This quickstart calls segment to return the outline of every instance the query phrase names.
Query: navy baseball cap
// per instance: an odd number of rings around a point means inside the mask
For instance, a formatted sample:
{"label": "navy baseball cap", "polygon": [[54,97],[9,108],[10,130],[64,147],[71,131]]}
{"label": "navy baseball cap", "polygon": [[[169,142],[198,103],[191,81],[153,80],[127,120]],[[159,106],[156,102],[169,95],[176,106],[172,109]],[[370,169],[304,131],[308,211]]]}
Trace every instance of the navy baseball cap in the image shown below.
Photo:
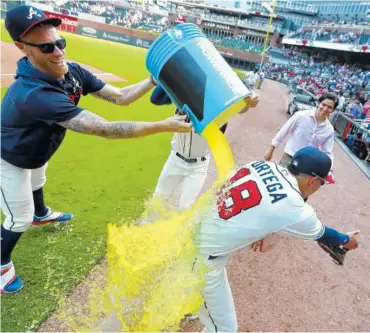
{"label": "navy baseball cap", "polygon": [[47,17],[43,11],[38,8],[31,6],[25,5],[21,5],[13,8],[6,12],[5,22],[5,26],[11,37],[14,41],[19,41],[19,39],[23,37],[32,29],[37,26],[41,24],[50,24],[57,28],[62,22],[62,20],[58,18],[51,18]]}
{"label": "navy baseball cap", "polygon": [[151,103],[157,105],[167,105],[172,104],[172,102],[168,95],[166,93],[164,89],[159,85],[154,89],[154,90],[150,98]]}
{"label": "navy baseball cap", "polygon": [[318,177],[324,179],[328,182],[333,184],[335,181],[329,174],[332,164],[330,157],[321,151],[316,148],[312,147],[305,147],[296,152],[292,158],[288,166],[288,170],[294,174],[300,173]]}

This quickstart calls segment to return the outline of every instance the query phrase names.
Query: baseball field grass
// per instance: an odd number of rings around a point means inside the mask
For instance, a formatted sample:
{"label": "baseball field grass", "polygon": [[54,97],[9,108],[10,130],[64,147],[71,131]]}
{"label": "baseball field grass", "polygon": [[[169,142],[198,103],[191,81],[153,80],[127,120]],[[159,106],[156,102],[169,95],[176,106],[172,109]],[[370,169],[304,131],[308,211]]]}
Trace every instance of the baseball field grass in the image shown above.
{"label": "baseball field grass", "polygon": [[[57,306],[60,299],[71,291],[106,254],[107,223],[129,223],[139,216],[145,201],[152,193],[161,169],[170,150],[170,142],[171,134],[167,133],[144,138],[129,140],[111,140],[69,132],[61,147],[51,160],[47,172],[47,183],[44,189],[46,203],[57,211],[65,211],[74,213],[74,220],[62,227],[48,225],[40,227],[32,227],[24,233],[15,250],[12,257],[17,272],[25,283],[24,289],[19,293],[11,295],[3,295],[1,299],[1,326],[3,332],[35,331]],[[149,74],[145,67],[146,50],[126,45],[63,33],[67,40],[67,57],[125,78],[127,82],[115,85],[120,86],[132,84],[146,78]],[[109,120],[155,121],[172,115],[173,106],[157,107],[149,103],[149,93],[140,100],[127,107],[118,106],[87,96],[82,98],[79,105]],[[11,42],[1,21],[2,41]],[[1,92],[2,99],[7,89],[3,88]]]}

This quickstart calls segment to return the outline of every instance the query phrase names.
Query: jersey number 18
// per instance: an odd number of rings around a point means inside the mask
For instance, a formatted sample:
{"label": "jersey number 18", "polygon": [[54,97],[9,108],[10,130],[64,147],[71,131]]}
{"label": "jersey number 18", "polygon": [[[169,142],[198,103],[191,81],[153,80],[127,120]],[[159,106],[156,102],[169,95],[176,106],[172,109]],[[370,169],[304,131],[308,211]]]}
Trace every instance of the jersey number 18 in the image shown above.
{"label": "jersey number 18", "polygon": [[220,218],[227,220],[237,215],[242,211],[244,211],[259,205],[262,199],[262,196],[258,187],[257,183],[253,180],[247,180],[242,183],[235,184],[238,180],[250,174],[250,170],[246,168],[242,168],[231,178],[227,185],[232,187],[225,193],[222,193],[225,187],[223,187],[218,195],[219,197],[217,204]]}

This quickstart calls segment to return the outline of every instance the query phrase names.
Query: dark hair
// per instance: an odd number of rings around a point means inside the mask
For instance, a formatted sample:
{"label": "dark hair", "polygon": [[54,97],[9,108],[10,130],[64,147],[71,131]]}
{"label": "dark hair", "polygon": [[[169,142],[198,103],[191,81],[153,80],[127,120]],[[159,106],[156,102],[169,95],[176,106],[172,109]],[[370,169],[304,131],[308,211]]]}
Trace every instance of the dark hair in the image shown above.
{"label": "dark hair", "polygon": [[318,101],[320,104],[323,100],[328,99],[335,102],[333,110],[335,110],[338,105],[338,99],[335,93],[329,92],[325,92],[318,100]]}

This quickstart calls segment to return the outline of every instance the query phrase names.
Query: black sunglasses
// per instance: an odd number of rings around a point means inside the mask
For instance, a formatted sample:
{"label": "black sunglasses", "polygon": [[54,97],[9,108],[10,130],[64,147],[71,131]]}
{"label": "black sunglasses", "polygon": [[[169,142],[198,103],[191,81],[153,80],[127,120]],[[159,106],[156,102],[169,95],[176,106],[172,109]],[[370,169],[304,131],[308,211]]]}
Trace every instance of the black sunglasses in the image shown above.
{"label": "black sunglasses", "polygon": [[65,49],[66,45],[66,40],[63,38],[61,38],[53,43],[49,43],[35,44],[22,41],[19,41],[22,43],[26,45],[37,47],[39,48],[41,52],[45,54],[49,54],[54,52],[55,46],[58,47],[59,50],[61,50]]}

